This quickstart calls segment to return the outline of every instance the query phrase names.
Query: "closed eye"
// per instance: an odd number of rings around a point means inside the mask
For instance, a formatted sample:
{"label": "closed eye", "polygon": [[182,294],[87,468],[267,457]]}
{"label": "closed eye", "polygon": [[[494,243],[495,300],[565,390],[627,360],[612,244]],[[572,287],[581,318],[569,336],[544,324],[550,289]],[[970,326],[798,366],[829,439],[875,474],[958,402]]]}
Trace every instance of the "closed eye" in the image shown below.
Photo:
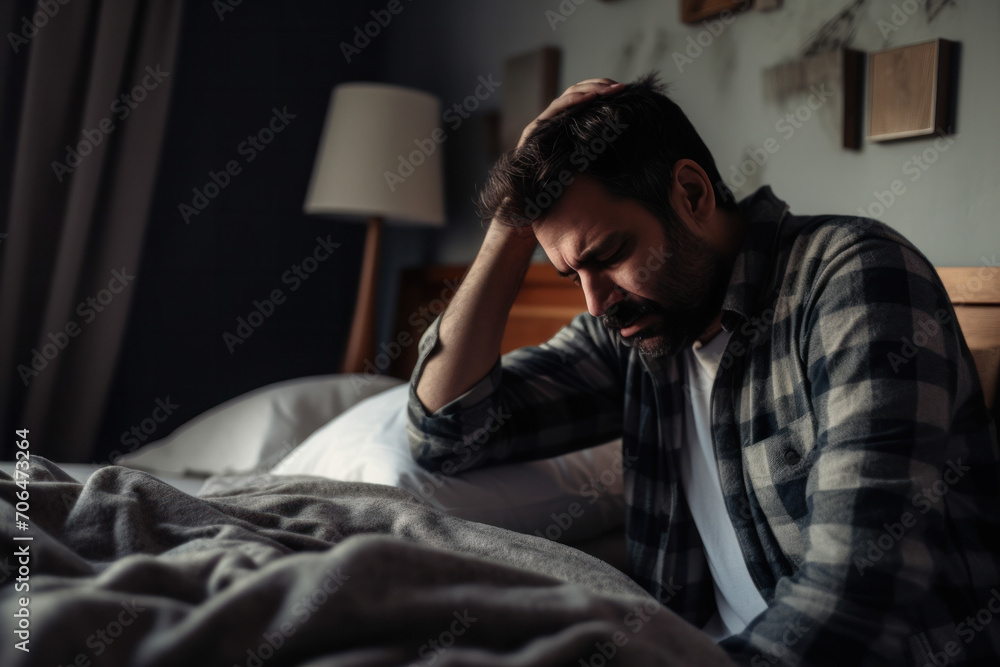
{"label": "closed eye", "polygon": [[600,260],[600,263],[606,266],[613,266],[623,260],[626,254],[626,249],[625,245],[621,245],[610,257]]}
{"label": "closed eye", "polygon": [[[584,253],[579,262],[580,266],[585,266],[593,270],[598,270],[613,267],[626,259],[631,251],[635,240],[629,235],[624,235],[618,232],[607,237],[593,250]],[[568,271],[557,271],[560,276],[570,278],[575,285],[582,285],[576,271],[570,270]],[[613,252],[602,258],[598,253],[617,242]]]}
{"label": "closed eye", "polygon": [[[626,245],[621,245],[616,251],[606,258],[600,259],[595,259],[588,262],[594,268],[610,268],[623,261],[627,254],[627,249]],[[567,272],[557,271],[560,276],[570,279],[576,286],[581,286],[580,278],[578,273],[574,271],[565,271]]]}

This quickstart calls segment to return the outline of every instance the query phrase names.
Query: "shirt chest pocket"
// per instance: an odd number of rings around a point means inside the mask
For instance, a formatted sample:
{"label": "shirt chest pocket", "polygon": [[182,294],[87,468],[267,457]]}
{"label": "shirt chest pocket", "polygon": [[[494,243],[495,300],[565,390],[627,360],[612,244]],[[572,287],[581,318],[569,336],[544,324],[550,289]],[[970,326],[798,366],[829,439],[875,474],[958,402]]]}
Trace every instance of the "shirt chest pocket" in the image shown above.
{"label": "shirt chest pocket", "polygon": [[806,488],[808,476],[814,462],[813,451],[815,444],[815,421],[810,411],[768,437],[743,447],[743,457],[745,481],[753,499],[762,512],[771,530],[784,552],[794,559],[802,553],[801,530],[808,510],[806,503]]}

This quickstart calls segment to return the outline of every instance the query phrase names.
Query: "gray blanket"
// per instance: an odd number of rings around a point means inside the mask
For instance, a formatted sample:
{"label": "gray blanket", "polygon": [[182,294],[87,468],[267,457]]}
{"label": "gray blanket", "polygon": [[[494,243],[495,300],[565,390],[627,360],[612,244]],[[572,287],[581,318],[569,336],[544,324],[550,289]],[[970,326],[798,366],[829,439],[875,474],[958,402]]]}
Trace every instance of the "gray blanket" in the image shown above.
{"label": "gray blanket", "polygon": [[237,666],[292,665],[702,665],[729,664],[724,654],[699,632],[659,604],[619,571],[572,548],[541,539],[451,517],[394,488],[302,477],[261,476],[218,484],[194,498],[140,471],[108,466],[81,485],[43,458],[32,459],[27,531],[16,527],[17,487],[10,476],[0,473],[0,582],[0,665]]}

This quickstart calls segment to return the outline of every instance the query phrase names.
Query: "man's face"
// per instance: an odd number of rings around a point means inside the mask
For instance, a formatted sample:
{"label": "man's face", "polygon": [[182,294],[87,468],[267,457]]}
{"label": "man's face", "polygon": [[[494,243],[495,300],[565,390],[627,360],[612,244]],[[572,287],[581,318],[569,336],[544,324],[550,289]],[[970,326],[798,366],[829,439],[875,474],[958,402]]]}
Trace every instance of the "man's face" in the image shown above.
{"label": "man's face", "polygon": [[720,311],[733,264],[679,219],[676,232],[668,236],[662,222],[636,201],[614,197],[599,182],[580,176],[565,192],[547,217],[534,228],[537,239],[556,269],[579,284],[584,291],[589,312],[596,317],[610,330],[618,330],[627,344],[636,346],[643,356],[654,357],[675,354],[698,339],[713,322]]}

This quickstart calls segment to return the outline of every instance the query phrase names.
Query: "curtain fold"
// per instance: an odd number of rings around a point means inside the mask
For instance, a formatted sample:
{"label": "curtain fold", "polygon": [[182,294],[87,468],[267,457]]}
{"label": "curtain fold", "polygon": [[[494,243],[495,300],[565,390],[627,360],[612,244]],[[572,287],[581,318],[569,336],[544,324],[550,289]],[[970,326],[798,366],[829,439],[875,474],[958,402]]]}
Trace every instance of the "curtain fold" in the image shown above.
{"label": "curtain fold", "polygon": [[142,242],[165,132],[183,7],[181,0],[73,0],[65,4],[43,1],[31,8],[28,20],[36,29],[27,44],[5,53],[7,76],[13,76],[19,66],[25,68],[15,148],[2,159],[11,161],[6,227],[0,248],[0,418],[5,448],[15,428],[30,428],[32,452],[60,461],[89,461],[104,411],[138,276]]}

